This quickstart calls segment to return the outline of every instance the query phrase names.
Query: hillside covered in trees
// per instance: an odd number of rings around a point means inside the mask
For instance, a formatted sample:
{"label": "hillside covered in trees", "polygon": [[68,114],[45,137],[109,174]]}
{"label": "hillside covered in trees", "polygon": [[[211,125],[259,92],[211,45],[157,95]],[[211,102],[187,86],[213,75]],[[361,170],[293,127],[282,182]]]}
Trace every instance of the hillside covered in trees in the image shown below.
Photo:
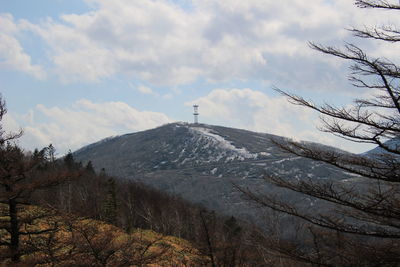
{"label": "hillside covered in trees", "polygon": [[[90,161],[84,165],[74,160],[72,152],[56,160],[54,145],[30,152],[22,150],[16,142],[22,133],[9,133],[2,131],[0,142],[0,213],[0,263],[4,266],[49,266],[224,266],[262,266],[277,259],[267,257],[262,248],[257,229],[232,217],[224,217],[197,205],[192,204],[178,197],[163,193],[137,182],[117,179],[106,174],[104,168],[96,173]],[[7,110],[3,99],[0,106],[0,119],[6,114]]]}

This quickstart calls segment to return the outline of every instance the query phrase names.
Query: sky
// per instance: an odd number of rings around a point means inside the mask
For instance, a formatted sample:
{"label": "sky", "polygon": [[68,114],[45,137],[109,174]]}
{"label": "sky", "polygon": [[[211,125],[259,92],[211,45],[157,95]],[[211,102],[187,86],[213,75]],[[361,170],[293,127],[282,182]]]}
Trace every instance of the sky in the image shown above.
{"label": "sky", "polygon": [[368,96],[371,92],[351,87],[347,79],[349,63],[319,53],[309,48],[308,42],[338,46],[346,42],[356,43],[371,53],[389,58],[398,54],[397,48],[376,42],[354,39],[346,28],[396,23],[397,17],[390,12],[358,9],[351,0],[298,0],[284,1],[262,0],[72,0],[0,0],[0,91],[7,104],[8,112],[2,123],[7,130],[23,129],[24,135],[19,142],[27,151],[53,144],[60,155],[107,137],[145,130],[176,121],[193,122],[193,104],[199,104],[199,122],[209,124],[240,128],[322,143],[358,153],[371,147],[341,140],[318,130],[321,125],[318,115],[307,109],[290,104],[272,89],[277,88],[300,95],[319,103],[327,102],[337,105],[349,105],[355,97]]}

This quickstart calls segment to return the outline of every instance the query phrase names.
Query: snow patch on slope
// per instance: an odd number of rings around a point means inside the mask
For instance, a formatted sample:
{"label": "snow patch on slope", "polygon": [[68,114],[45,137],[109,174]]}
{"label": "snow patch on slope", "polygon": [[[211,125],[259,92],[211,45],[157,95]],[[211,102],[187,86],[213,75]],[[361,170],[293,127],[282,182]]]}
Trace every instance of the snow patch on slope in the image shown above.
{"label": "snow patch on slope", "polygon": [[286,158],[272,162],[272,164],[277,164],[282,163],[286,161],[293,161],[298,160],[303,158],[301,157],[289,157],[291,158]]}
{"label": "snow patch on slope", "polygon": [[[247,149],[243,148],[238,148],[236,147],[230,142],[221,136],[211,132],[210,129],[199,127],[190,127],[189,130],[196,133],[201,135],[202,137],[208,139],[210,142],[206,145],[208,146],[212,146],[217,145],[220,149],[231,151],[235,153],[237,157],[241,160],[248,159],[256,159],[258,156],[258,154],[249,152]],[[227,159],[229,160],[233,160],[235,158],[231,156]]]}

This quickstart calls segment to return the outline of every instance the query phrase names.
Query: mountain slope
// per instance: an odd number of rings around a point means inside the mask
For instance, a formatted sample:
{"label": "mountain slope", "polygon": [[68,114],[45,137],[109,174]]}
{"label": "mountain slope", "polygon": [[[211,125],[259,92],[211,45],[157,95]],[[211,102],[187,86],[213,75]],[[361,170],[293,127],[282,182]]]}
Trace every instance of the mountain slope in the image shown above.
{"label": "mountain slope", "polygon": [[[386,150],[378,146],[377,147],[362,154],[369,156],[373,156],[378,157],[382,155],[396,155],[393,153],[387,152]],[[385,142],[384,145],[390,149],[400,151],[400,137],[395,137]]]}
{"label": "mountain slope", "polygon": [[174,123],[150,130],[106,139],[82,148],[74,153],[75,158],[84,162],[91,160],[95,167],[107,169],[107,173],[121,177],[131,178],[140,174],[163,170],[193,170],[219,177],[234,176],[244,178],[252,177],[260,178],[260,170],[271,169],[282,170],[282,166],[286,170],[301,167],[303,173],[311,174],[311,170],[320,177],[331,176],[331,171],[325,167],[318,172],[318,168],[321,164],[307,160],[282,152],[272,144],[271,138],[282,140],[282,137],[262,133],[258,133],[237,129],[217,126]]}
{"label": "mountain slope", "polygon": [[287,192],[266,183],[262,177],[266,174],[277,174],[293,179],[331,179],[338,180],[350,178],[341,171],[322,163],[298,157],[282,152],[272,143],[271,139],[283,140],[283,137],[231,128],[198,124],[173,123],[150,130],[106,139],[83,148],[73,153],[76,159],[85,163],[90,159],[97,170],[105,168],[107,173],[122,178],[138,180],[167,192],[180,195],[184,198],[229,215],[234,215],[255,222],[262,223],[264,217],[258,210],[243,199],[241,194],[234,188],[233,183],[261,193],[272,192],[307,207],[316,201],[292,192]]}

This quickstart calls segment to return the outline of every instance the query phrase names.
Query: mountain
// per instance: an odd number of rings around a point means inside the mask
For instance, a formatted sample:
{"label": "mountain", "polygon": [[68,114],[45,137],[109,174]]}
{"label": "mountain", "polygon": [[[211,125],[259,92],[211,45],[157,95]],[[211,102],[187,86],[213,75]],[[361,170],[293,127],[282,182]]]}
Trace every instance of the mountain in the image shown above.
{"label": "mountain", "polygon": [[74,158],[85,163],[90,160],[98,171],[104,167],[107,174],[126,179],[137,180],[156,188],[173,194],[177,194],[190,201],[201,204],[210,209],[230,215],[234,215],[260,225],[264,222],[266,214],[247,202],[233,184],[261,193],[269,192],[305,207],[316,204],[316,200],[293,192],[284,191],[265,182],[263,178],[265,174],[276,174],[293,179],[333,179],[339,181],[354,177],[326,164],[296,156],[283,152],[272,143],[271,138],[281,142],[284,137],[232,128],[200,124],[172,123],[150,130],[108,138],[82,148],[74,153]]}
{"label": "mountain", "polygon": [[[362,154],[369,156],[375,156],[386,155],[384,154],[389,155],[387,154],[395,155],[394,153],[388,152],[384,149],[378,146],[377,147]],[[400,137],[395,137],[385,142],[384,145],[390,149],[400,151]]]}

